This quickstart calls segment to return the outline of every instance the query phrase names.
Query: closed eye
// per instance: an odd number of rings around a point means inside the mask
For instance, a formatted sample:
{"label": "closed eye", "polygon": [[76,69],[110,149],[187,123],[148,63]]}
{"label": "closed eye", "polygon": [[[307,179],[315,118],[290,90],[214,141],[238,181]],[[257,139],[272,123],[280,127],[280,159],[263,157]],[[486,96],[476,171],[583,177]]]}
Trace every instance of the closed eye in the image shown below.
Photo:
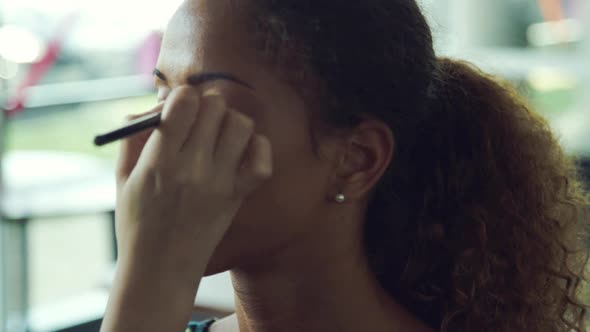
{"label": "closed eye", "polygon": [[155,79],[162,81],[167,83],[167,79],[165,75],[160,71],[157,68],[153,70],[153,74],[155,77]]}
{"label": "closed eye", "polygon": [[[196,74],[189,75],[186,79],[186,83],[195,87],[203,84],[209,82],[217,80],[223,80],[230,81],[248,88],[254,90],[254,89],[251,85],[240,79],[231,74],[224,73],[218,72],[204,72]],[[169,86],[169,81],[165,74],[156,68],[153,72],[156,82],[155,82],[157,86]]]}

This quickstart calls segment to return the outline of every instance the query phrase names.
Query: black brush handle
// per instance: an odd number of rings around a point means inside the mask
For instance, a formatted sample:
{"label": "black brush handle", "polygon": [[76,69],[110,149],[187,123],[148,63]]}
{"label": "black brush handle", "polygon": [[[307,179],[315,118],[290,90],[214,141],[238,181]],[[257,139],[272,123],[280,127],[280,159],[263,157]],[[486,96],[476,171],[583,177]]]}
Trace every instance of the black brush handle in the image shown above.
{"label": "black brush handle", "polygon": [[102,146],[107,144],[138,133],[143,131],[147,129],[156,127],[160,124],[161,120],[161,113],[154,114],[150,114],[132,121],[123,127],[101,135],[96,136],[93,143],[97,146]]}
{"label": "black brush handle", "polygon": [[[123,127],[112,131],[105,134],[96,136],[93,143],[97,146],[101,146],[135,134],[149,128],[157,127],[161,121],[161,113],[150,115],[135,120]],[[192,86],[196,87],[204,83],[217,80],[227,80],[254,90],[252,86],[231,74],[214,72],[192,75],[187,79],[187,83]]]}

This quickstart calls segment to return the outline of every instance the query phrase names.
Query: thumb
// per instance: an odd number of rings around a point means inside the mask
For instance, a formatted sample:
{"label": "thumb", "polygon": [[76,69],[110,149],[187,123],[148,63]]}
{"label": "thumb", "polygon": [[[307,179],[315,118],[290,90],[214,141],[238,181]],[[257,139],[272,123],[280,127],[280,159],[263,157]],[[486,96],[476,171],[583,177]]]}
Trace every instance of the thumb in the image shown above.
{"label": "thumb", "polygon": [[236,179],[236,194],[239,196],[245,196],[255,189],[265,180],[271,177],[273,171],[272,162],[272,151],[271,144],[266,136],[255,134],[250,141],[242,163],[238,171]]}
{"label": "thumb", "polygon": [[[136,134],[121,140],[120,151],[117,167],[117,182],[124,182],[129,176],[135,167],[143,149],[147,141],[155,129],[148,129]],[[142,117],[162,111],[163,104],[159,104],[159,105],[147,112],[141,114],[129,115],[125,117],[127,123]]]}

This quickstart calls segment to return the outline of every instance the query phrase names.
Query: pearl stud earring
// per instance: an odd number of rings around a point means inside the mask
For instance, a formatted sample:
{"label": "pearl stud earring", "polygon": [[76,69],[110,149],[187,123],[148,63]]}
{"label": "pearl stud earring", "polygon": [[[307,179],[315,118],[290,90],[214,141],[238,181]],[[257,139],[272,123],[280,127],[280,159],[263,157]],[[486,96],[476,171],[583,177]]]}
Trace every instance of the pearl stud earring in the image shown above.
{"label": "pearl stud earring", "polygon": [[336,195],[335,200],[336,202],[340,204],[345,202],[346,199],[344,194],[340,193]]}

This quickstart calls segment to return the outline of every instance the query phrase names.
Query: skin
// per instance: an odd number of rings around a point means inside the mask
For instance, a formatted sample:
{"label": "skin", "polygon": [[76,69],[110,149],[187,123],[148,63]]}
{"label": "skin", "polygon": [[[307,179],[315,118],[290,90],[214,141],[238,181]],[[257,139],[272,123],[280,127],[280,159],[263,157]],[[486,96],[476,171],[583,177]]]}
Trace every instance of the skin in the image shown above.
{"label": "skin", "polygon": [[[369,270],[362,246],[362,232],[368,196],[391,161],[395,146],[391,130],[379,121],[368,119],[352,130],[337,136],[318,136],[320,156],[314,154],[308,108],[293,87],[282,80],[276,69],[263,63],[248,38],[240,12],[226,0],[189,0],[182,5],[172,19],[166,33],[157,67],[167,80],[157,79],[160,102],[151,112],[163,112],[162,124],[157,130],[130,138],[122,146],[118,175],[117,233],[120,251],[119,268],[101,331],[181,331],[186,326],[200,279],[206,275],[231,270],[237,305],[236,314],[215,323],[211,332],[324,331],[430,331],[385,293]],[[197,87],[186,86],[186,78],[192,74],[212,71],[231,73],[255,87],[253,91],[231,82],[216,81]],[[347,197],[344,204],[335,203],[334,198],[340,191]]]}

